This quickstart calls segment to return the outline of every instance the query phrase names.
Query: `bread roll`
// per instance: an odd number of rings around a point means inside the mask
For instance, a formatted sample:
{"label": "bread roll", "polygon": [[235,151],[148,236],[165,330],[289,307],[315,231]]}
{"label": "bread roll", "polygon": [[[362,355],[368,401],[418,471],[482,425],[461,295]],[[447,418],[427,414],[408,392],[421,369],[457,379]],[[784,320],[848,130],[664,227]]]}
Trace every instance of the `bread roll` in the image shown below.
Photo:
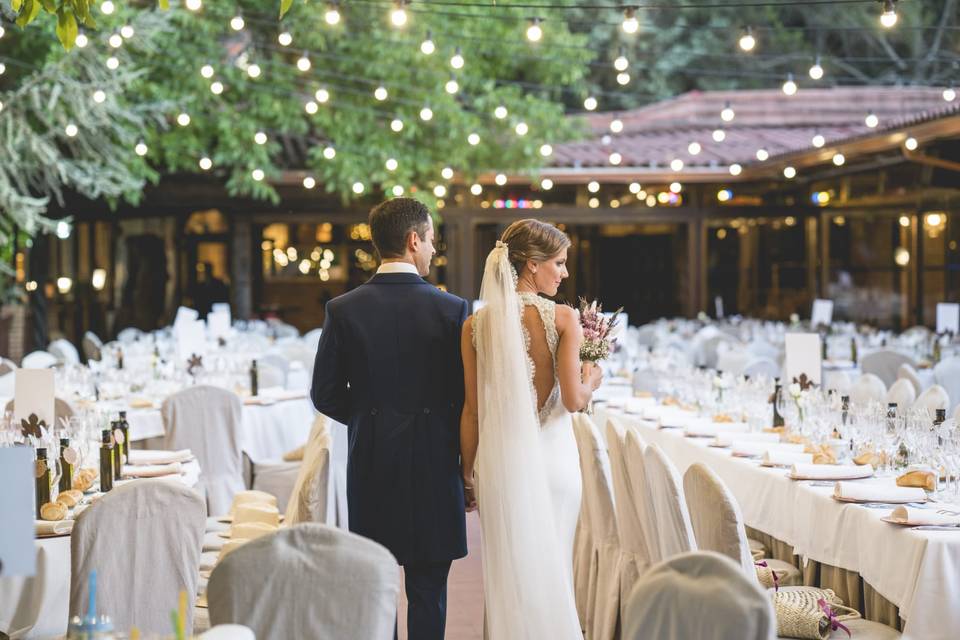
{"label": "bread roll", "polygon": [[933,471],[923,470],[912,470],[898,477],[896,481],[897,485],[903,487],[919,487],[931,492],[936,490],[936,479]]}
{"label": "bread roll", "polygon": [[272,526],[263,522],[244,522],[242,523],[235,523],[231,526],[230,533],[231,539],[247,539],[252,540],[277,531],[277,527]]}
{"label": "bread roll", "polygon": [[66,516],[68,511],[67,506],[61,503],[49,502],[41,506],[40,513],[41,520],[52,521],[56,521],[63,520]]}
{"label": "bread roll", "polygon": [[66,492],[61,492],[57,497],[56,502],[64,505],[69,508],[71,508],[77,505],[78,501],[76,497],[70,493]]}

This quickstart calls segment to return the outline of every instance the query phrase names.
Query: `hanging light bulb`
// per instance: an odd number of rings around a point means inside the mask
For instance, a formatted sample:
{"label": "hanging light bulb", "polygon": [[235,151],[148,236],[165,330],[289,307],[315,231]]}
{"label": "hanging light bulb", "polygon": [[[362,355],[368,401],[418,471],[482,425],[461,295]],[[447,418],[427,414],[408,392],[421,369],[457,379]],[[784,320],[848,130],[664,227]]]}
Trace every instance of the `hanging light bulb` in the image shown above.
{"label": "hanging light bulb", "polygon": [[595,181],[590,181],[587,186],[588,191],[591,193],[596,193],[600,190],[600,186],[599,182]]}
{"label": "hanging light bulb", "polygon": [[254,140],[256,144],[260,145],[264,145],[268,140],[267,135],[263,131],[259,131],[255,133]]}
{"label": "hanging light bulb", "polygon": [[330,160],[334,159],[336,155],[336,149],[332,146],[328,146],[324,148],[323,153],[324,158]]}
{"label": "hanging light bulb", "polygon": [[254,79],[258,78],[261,74],[261,69],[259,65],[254,63],[249,65],[246,70],[249,77]]}
{"label": "hanging light bulb", "polygon": [[871,112],[865,117],[865,125],[870,128],[874,128],[878,126],[879,120],[875,113]]}
{"label": "hanging light bulb", "polygon": [[460,69],[464,67],[465,62],[461,52],[460,47],[456,47],[455,54],[451,57],[450,62],[451,66],[455,69]]}
{"label": "hanging light bulb", "polygon": [[315,92],[315,97],[317,101],[322,104],[328,102],[330,96],[329,92],[326,88],[322,87]]}
{"label": "hanging light bulb", "polygon": [[700,143],[693,141],[688,146],[688,153],[691,155],[697,155],[701,152],[702,148]]}
{"label": "hanging light bulb", "polygon": [[907,150],[912,151],[916,150],[918,147],[918,142],[916,138],[912,137],[908,137],[904,142],[904,146]]}
{"label": "hanging light bulb", "polygon": [[392,191],[393,196],[398,197],[402,196],[404,192],[404,188],[400,185],[397,185],[393,186],[391,191]]}
{"label": "hanging light bulb", "polygon": [[401,28],[407,24],[408,18],[405,7],[406,3],[405,0],[397,0],[394,7],[391,12],[390,17],[391,22],[394,27]]}
{"label": "hanging light bulb", "polygon": [[598,103],[595,97],[589,95],[584,101],[583,105],[585,109],[589,111],[593,111],[597,109]]}
{"label": "hanging light bulb", "polygon": [[211,65],[207,64],[201,68],[200,72],[201,76],[208,79],[212,77],[215,73],[214,69]]}
{"label": "hanging light bulb", "polygon": [[200,168],[205,171],[206,171],[212,168],[212,160],[208,157],[205,156],[200,159],[198,163]]}
{"label": "hanging light bulb", "polygon": [[432,55],[436,49],[435,44],[432,40],[432,34],[428,30],[426,38],[420,45],[420,51],[425,55]]}
{"label": "hanging light bulb", "polygon": [[758,161],[766,161],[769,157],[769,153],[765,148],[761,148],[756,151],[755,155]]}
{"label": "hanging light bulb", "polygon": [[218,95],[222,94],[224,90],[224,86],[220,81],[216,81],[210,84],[210,89],[213,94]]}
{"label": "hanging light bulb", "polygon": [[[88,45],[89,41],[86,35],[80,32],[75,39],[75,45],[80,48],[84,48]],[[2,27],[0,27],[0,30],[2,30]]]}
{"label": "hanging light bulb", "polygon": [[520,121],[515,127],[516,135],[523,136],[528,133],[528,125],[524,122]]}
{"label": "hanging light bulb", "polygon": [[552,189],[553,185],[553,181],[548,178],[544,178],[541,180],[540,187],[543,190],[548,190]]}
{"label": "hanging light bulb", "polygon": [[611,121],[609,127],[612,133],[620,133],[623,129],[623,122],[619,119],[615,119]]}
{"label": "hanging light bulb", "polygon": [[105,15],[110,15],[114,13],[115,7],[114,3],[110,0],[105,0],[100,6],[100,11]]}
{"label": "hanging light bulb", "polygon": [[120,30],[120,35],[125,39],[129,39],[133,37],[135,33],[134,28],[130,25],[124,25]]}
{"label": "hanging light bulb", "polygon": [[494,180],[497,185],[502,186],[507,183],[507,179],[506,175],[502,173],[497,173]]}
{"label": "hanging light bulb", "polygon": [[278,42],[280,45],[285,47],[290,45],[293,40],[292,35],[288,32],[283,32],[278,35]]}
{"label": "hanging light bulb", "polygon": [[398,167],[398,161],[393,158],[388,158],[385,163],[385,168],[389,171],[395,171]]}
{"label": "hanging light bulb", "polygon": [[138,156],[142,157],[146,155],[149,151],[147,145],[141,141],[135,147],[135,152]]}
{"label": "hanging light bulb", "polygon": [[424,121],[429,121],[433,118],[433,113],[430,108],[425,106],[421,109],[420,114],[420,118]]}
{"label": "hanging light bulb", "polygon": [[364,187],[363,183],[358,181],[352,185],[352,190],[355,194],[359,195],[364,192]]}
{"label": "hanging light bulb", "polygon": [[950,87],[943,90],[942,95],[943,99],[948,102],[951,102],[955,100],[957,96],[957,92],[954,88]]}
{"label": "hanging light bulb", "polygon": [[712,139],[716,142],[722,142],[726,139],[726,134],[723,129],[717,128],[712,133]]}
{"label": "hanging light bulb", "polygon": [[391,121],[391,129],[395,132],[399,132],[403,130],[404,125],[402,120],[396,118]]}
{"label": "hanging light bulb", "polygon": [[474,132],[469,134],[467,139],[468,143],[472,146],[477,146],[480,142],[480,135]]}
{"label": "hanging light bulb", "polygon": [[627,7],[624,11],[624,18],[621,26],[624,32],[628,34],[634,34],[638,31],[639,23],[636,14],[636,7]]}
{"label": "hanging light bulb", "polygon": [[889,29],[896,25],[898,21],[898,16],[895,9],[894,0],[884,0],[883,5],[882,13],[880,17],[880,24],[885,28]]}
{"label": "hanging light bulb", "polygon": [[536,43],[542,39],[543,33],[542,27],[540,25],[542,19],[535,17],[530,19],[530,24],[526,31],[526,36],[528,41]]}
{"label": "hanging light bulb", "polygon": [[438,198],[442,198],[446,196],[447,190],[444,185],[436,185],[433,190],[434,195]]}
{"label": "hanging light bulb", "polygon": [[181,112],[177,117],[177,122],[179,126],[185,127],[189,125],[191,121],[191,117],[185,112]]}
{"label": "hanging light bulb", "polygon": [[730,103],[731,102],[727,102],[720,115],[722,120],[725,122],[731,122],[735,117],[735,112]]}
{"label": "hanging light bulb", "polygon": [[616,76],[617,82],[621,85],[627,85],[630,81],[630,75],[625,72],[621,72]]}
{"label": "hanging light bulb", "polygon": [[784,177],[788,179],[792,179],[796,177],[797,172],[795,168],[791,166],[788,166],[783,169],[783,173]]}
{"label": "hanging light bulb", "polygon": [[671,171],[678,172],[682,170],[684,166],[683,159],[676,158],[671,161],[670,165]]}
{"label": "hanging light bulb", "polygon": [[795,81],[792,73],[789,73],[785,82],[783,83],[782,88],[783,93],[788,96],[792,96],[796,94],[798,90],[798,87]]}
{"label": "hanging light bulb", "polygon": [[739,46],[742,51],[746,52],[750,52],[754,50],[756,45],[756,40],[750,27],[748,27],[739,40]]}
{"label": "hanging light bulb", "polygon": [[231,19],[230,24],[231,28],[236,31],[240,31],[244,29],[245,23],[244,19],[241,15],[237,15]]}
{"label": "hanging light bulb", "polygon": [[824,74],[824,70],[820,63],[820,58],[818,55],[813,65],[809,69],[808,73],[810,78],[814,80],[820,80]]}
{"label": "hanging light bulb", "polygon": [[98,90],[94,92],[93,97],[94,102],[101,104],[106,100],[106,94],[103,90]]}
{"label": "hanging light bulb", "polygon": [[459,85],[455,77],[451,77],[445,85],[445,90],[447,93],[452,95],[457,93],[459,90]]}
{"label": "hanging light bulb", "polygon": [[304,108],[309,115],[313,115],[317,113],[319,109],[319,107],[317,103],[311,100],[305,103]]}
{"label": "hanging light bulb", "polygon": [[841,153],[836,153],[832,159],[834,165],[838,166],[842,166],[845,162],[845,156]]}
{"label": "hanging light bulb", "polygon": [[297,67],[301,72],[305,72],[310,70],[312,65],[310,60],[305,51],[304,53],[297,61]]}
{"label": "hanging light bulb", "polygon": [[618,57],[614,60],[614,66],[616,70],[621,72],[626,70],[629,66],[629,62],[626,56],[623,48],[621,47]]}
{"label": "hanging light bulb", "polygon": [[508,111],[506,107],[500,104],[494,111],[494,116],[498,119],[505,119],[508,115]]}
{"label": "hanging light bulb", "polygon": [[337,3],[333,2],[328,3],[324,18],[327,24],[331,26],[334,26],[340,23],[341,17]]}
{"label": "hanging light bulb", "polygon": [[474,183],[476,184],[471,185],[470,190],[471,194],[475,196],[479,196],[482,192],[483,188],[479,183]]}
{"label": "hanging light bulb", "polygon": [[729,173],[734,176],[739,176],[742,172],[742,166],[738,163],[734,163],[729,166]]}
{"label": "hanging light bulb", "polygon": [[814,147],[819,148],[823,147],[825,144],[825,139],[823,135],[817,133],[812,137],[811,143]]}
{"label": "hanging light bulb", "polygon": [[629,186],[629,191],[634,194],[639,194],[639,193],[642,189],[642,188],[640,184],[636,182],[632,182]]}
{"label": "hanging light bulb", "polygon": [[108,44],[113,48],[120,48],[123,44],[123,37],[119,34],[112,34],[108,40]]}
{"label": "hanging light bulb", "polygon": [[187,9],[194,12],[199,11],[202,7],[202,0],[186,0],[185,5]]}
{"label": "hanging light bulb", "polygon": [[549,144],[543,144],[540,148],[540,154],[544,157],[550,157],[553,153],[553,147]]}
{"label": "hanging light bulb", "polygon": [[375,89],[374,94],[375,99],[379,101],[385,101],[388,97],[388,91],[384,86],[380,85]]}
{"label": "hanging light bulb", "polygon": [[441,171],[441,175],[445,180],[449,180],[453,178],[454,172],[452,168],[448,167],[444,167]]}
{"label": "hanging light bulb", "polygon": [[108,68],[112,70],[116,70],[119,66],[119,59],[115,57],[111,56],[112,57],[107,58],[106,63],[105,63]]}
{"label": "hanging light bulb", "polygon": [[614,152],[609,155],[608,159],[609,163],[616,166],[621,164],[622,160],[622,156],[619,152]]}

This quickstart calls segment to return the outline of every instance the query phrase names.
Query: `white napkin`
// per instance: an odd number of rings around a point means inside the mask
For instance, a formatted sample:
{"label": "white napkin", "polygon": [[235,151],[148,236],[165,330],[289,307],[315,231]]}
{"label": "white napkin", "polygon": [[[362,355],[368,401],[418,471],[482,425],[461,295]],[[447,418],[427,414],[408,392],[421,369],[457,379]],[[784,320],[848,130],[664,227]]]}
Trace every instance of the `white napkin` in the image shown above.
{"label": "white napkin", "polygon": [[184,462],[193,457],[191,450],[185,449],[176,451],[132,449],[129,453],[128,460],[128,465],[162,465],[177,462]]}
{"label": "white napkin", "polygon": [[813,454],[798,452],[768,450],[764,453],[762,465],[767,466],[790,466],[796,464],[813,464]]}
{"label": "white napkin", "polygon": [[721,433],[739,433],[749,431],[749,426],[745,423],[718,423],[703,419],[696,419],[688,422],[685,429],[686,436],[715,436]]}
{"label": "white napkin", "polygon": [[776,433],[764,433],[760,432],[754,433],[727,433],[719,432],[713,443],[716,447],[730,447],[739,442],[756,442],[779,443],[780,439],[780,435]]}
{"label": "white napkin", "polygon": [[838,481],[834,489],[834,498],[844,501],[864,502],[899,503],[923,502],[927,500],[926,492],[922,488],[899,487],[892,484],[861,483]]}
{"label": "white napkin", "polygon": [[635,414],[642,414],[645,407],[654,406],[656,405],[656,400],[651,397],[639,398],[632,397],[626,398],[625,407],[626,413]]}
{"label": "white napkin", "polygon": [[870,464],[862,465],[840,465],[794,464],[791,469],[791,476],[795,479],[826,480],[837,480],[867,478],[873,476],[874,470]]}
{"label": "white napkin", "polygon": [[58,521],[51,521],[35,520],[35,535],[40,536],[69,534],[71,533],[74,522],[71,518]]}
{"label": "white napkin", "polygon": [[898,523],[909,525],[929,525],[936,526],[940,525],[953,526],[960,526],[960,510],[955,507],[951,509],[919,509],[906,506],[898,506],[891,512],[889,519]]}
{"label": "white napkin", "polygon": [[763,442],[747,441],[735,440],[732,445],[732,454],[736,456],[762,456],[769,451],[803,453],[804,445],[799,443]]}
{"label": "white napkin", "polygon": [[183,469],[179,462],[174,462],[169,464],[149,465],[138,465],[134,466],[128,465],[123,465],[122,472],[122,477],[138,477],[142,478],[155,477],[160,477],[172,475],[179,475]]}

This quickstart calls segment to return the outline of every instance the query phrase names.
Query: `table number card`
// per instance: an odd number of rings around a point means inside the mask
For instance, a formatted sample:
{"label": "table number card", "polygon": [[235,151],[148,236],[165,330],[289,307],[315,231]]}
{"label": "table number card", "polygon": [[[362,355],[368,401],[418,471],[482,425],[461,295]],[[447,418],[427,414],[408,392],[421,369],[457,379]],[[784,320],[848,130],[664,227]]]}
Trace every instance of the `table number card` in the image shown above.
{"label": "table number card", "polygon": [[724,305],[722,296],[715,296],[715,311],[717,319],[724,319]]}
{"label": "table number card", "polygon": [[217,313],[224,314],[227,318],[227,322],[228,326],[232,326],[232,316],[230,304],[222,302],[212,303],[212,312]]}
{"label": "table number card", "polygon": [[230,317],[229,312],[225,313],[221,311],[213,311],[206,316],[207,327],[210,337],[214,339],[227,337],[230,331]]}
{"label": "table number card", "polygon": [[815,328],[821,325],[830,326],[832,322],[832,316],[834,304],[832,300],[820,299],[815,299],[813,303],[811,315],[811,326]]}
{"label": "table number card", "polygon": [[3,489],[0,493],[0,514],[3,514],[3,526],[0,526],[0,578],[35,575],[36,551],[34,545],[34,451],[32,447],[0,447],[0,485]]}
{"label": "table number card", "polygon": [[820,335],[815,333],[786,333],[785,338],[785,383],[789,384],[795,378],[799,378],[801,374],[805,374],[810,381],[817,385],[821,385],[822,373]]}
{"label": "table number card", "polygon": [[24,420],[28,420],[31,415],[36,415],[39,420],[45,422],[48,428],[53,428],[55,424],[55,404],[54,371],[50,369],[16,369],[15,374],[15,391],[14,396],[15,402],[14,419],[18,425]]}
{"label": "table number card", "polygon": [[960,304],[952,303],[937,303],[936,328],[937,334],[951,332],[956,336],[960,331]]}

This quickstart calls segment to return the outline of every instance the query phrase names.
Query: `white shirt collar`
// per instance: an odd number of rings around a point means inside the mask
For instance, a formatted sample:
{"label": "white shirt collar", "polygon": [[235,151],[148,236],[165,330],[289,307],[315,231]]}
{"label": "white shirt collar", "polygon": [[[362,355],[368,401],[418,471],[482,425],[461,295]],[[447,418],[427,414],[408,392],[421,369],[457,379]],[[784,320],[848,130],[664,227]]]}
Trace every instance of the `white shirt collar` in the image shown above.
{"label": "white shirt collar", "polygon": [[377,270],[377,274],[386,274],[407,273],[419,276],[419,272],[415,266],[406,262],[391,262],[381,264]]}

